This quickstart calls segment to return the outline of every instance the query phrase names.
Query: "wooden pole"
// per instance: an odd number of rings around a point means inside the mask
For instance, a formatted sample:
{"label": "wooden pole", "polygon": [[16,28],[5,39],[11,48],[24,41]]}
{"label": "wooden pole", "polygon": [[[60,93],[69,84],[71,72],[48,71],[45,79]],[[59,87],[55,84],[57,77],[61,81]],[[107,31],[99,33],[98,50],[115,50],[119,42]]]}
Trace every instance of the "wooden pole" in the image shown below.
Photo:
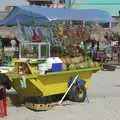
{"label": "wooden pole", "polygon": [[76,81],[79,76],[78,74],[74,79],[70,85],[62,98],[58,103],[59,105],[62,104],[63,101],[66,96],[71,88],[72,88],[73,85]]}

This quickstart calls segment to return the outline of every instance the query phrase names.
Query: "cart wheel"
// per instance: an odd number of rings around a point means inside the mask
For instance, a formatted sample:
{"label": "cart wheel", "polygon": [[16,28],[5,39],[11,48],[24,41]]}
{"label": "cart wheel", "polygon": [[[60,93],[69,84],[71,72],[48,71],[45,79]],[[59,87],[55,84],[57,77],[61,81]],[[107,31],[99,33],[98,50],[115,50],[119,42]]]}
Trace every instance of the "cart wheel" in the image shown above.
{"label": "cart wheel", "polygon": [[78,102],[84,102],[86,97],[86,90],[85,86],[82,86],[79,88],[76,86],[74,84],[68,95],[68,98],[73,101]]}

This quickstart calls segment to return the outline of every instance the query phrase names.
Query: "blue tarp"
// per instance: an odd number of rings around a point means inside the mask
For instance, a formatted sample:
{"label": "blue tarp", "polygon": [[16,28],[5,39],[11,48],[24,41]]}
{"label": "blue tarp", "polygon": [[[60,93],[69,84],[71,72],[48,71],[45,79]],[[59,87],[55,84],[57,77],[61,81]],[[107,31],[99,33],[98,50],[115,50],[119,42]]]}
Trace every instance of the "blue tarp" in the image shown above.
{"label": "blue tarp", "polygon": [[34,20],[40,23],[45,22],[49,22],[57,20],[80,20],[89,21],[104,22],[108,22],[112,20],[112,19],[111,15],[107,12],[102,10],[94,9],[76,9],[60,8],[42,8],[38,6],[15,6],[11,12],[9,14],[2,22],[3,25],[16,25],[18,21],[19,22],[22,24],[30,23],[34,21]]}

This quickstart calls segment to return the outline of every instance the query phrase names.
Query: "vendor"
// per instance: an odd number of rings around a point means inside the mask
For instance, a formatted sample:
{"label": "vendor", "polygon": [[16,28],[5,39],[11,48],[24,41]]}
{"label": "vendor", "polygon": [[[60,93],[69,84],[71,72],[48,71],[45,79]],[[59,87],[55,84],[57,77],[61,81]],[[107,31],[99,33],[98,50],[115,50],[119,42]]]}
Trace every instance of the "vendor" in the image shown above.
{"label": "vendor", "polygon": [[18,49],[18,40],[17,42],[16,38],[12,38],[14,39],[11,39],[10,44],[11,42],[11,45],[14,55],[13,57],[18,58],[19,54]]}
{"label": "vendor", "polygon": [[0,38],[0,64],[2,64],[3,60],[3,51],[4,53],[3,45],[3,41],[1,35]]}
{"label": "vendor", "polygon": [[106,56],[110,61],[112,58],[112,46],[109,44],[108,43],[106,49],[105,47]]}
{"label": "vendor", "polygon": [[118,43],[118,64],[120,64],[120,40]]}

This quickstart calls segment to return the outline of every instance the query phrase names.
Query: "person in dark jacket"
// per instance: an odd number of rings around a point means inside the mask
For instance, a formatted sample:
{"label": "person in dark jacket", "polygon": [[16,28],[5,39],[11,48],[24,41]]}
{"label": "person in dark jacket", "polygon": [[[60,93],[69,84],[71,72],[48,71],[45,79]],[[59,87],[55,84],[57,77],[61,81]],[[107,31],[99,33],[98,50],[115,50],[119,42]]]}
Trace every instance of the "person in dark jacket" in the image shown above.
{"label": "person in dark jacket", "polygon": [[0,86],[6,88],[6,89],[10,89],[11,87],[11,81],[10,81],[8,76],[6,74],[2,73],[0,73]]}
{"label": "person in dark jacket", "polygon": [[11,82],[8,77],[8,76],[3,73],[0,73],[0,100],[4,99],[6,96],[6,89],[10,89],[11,87]]}

